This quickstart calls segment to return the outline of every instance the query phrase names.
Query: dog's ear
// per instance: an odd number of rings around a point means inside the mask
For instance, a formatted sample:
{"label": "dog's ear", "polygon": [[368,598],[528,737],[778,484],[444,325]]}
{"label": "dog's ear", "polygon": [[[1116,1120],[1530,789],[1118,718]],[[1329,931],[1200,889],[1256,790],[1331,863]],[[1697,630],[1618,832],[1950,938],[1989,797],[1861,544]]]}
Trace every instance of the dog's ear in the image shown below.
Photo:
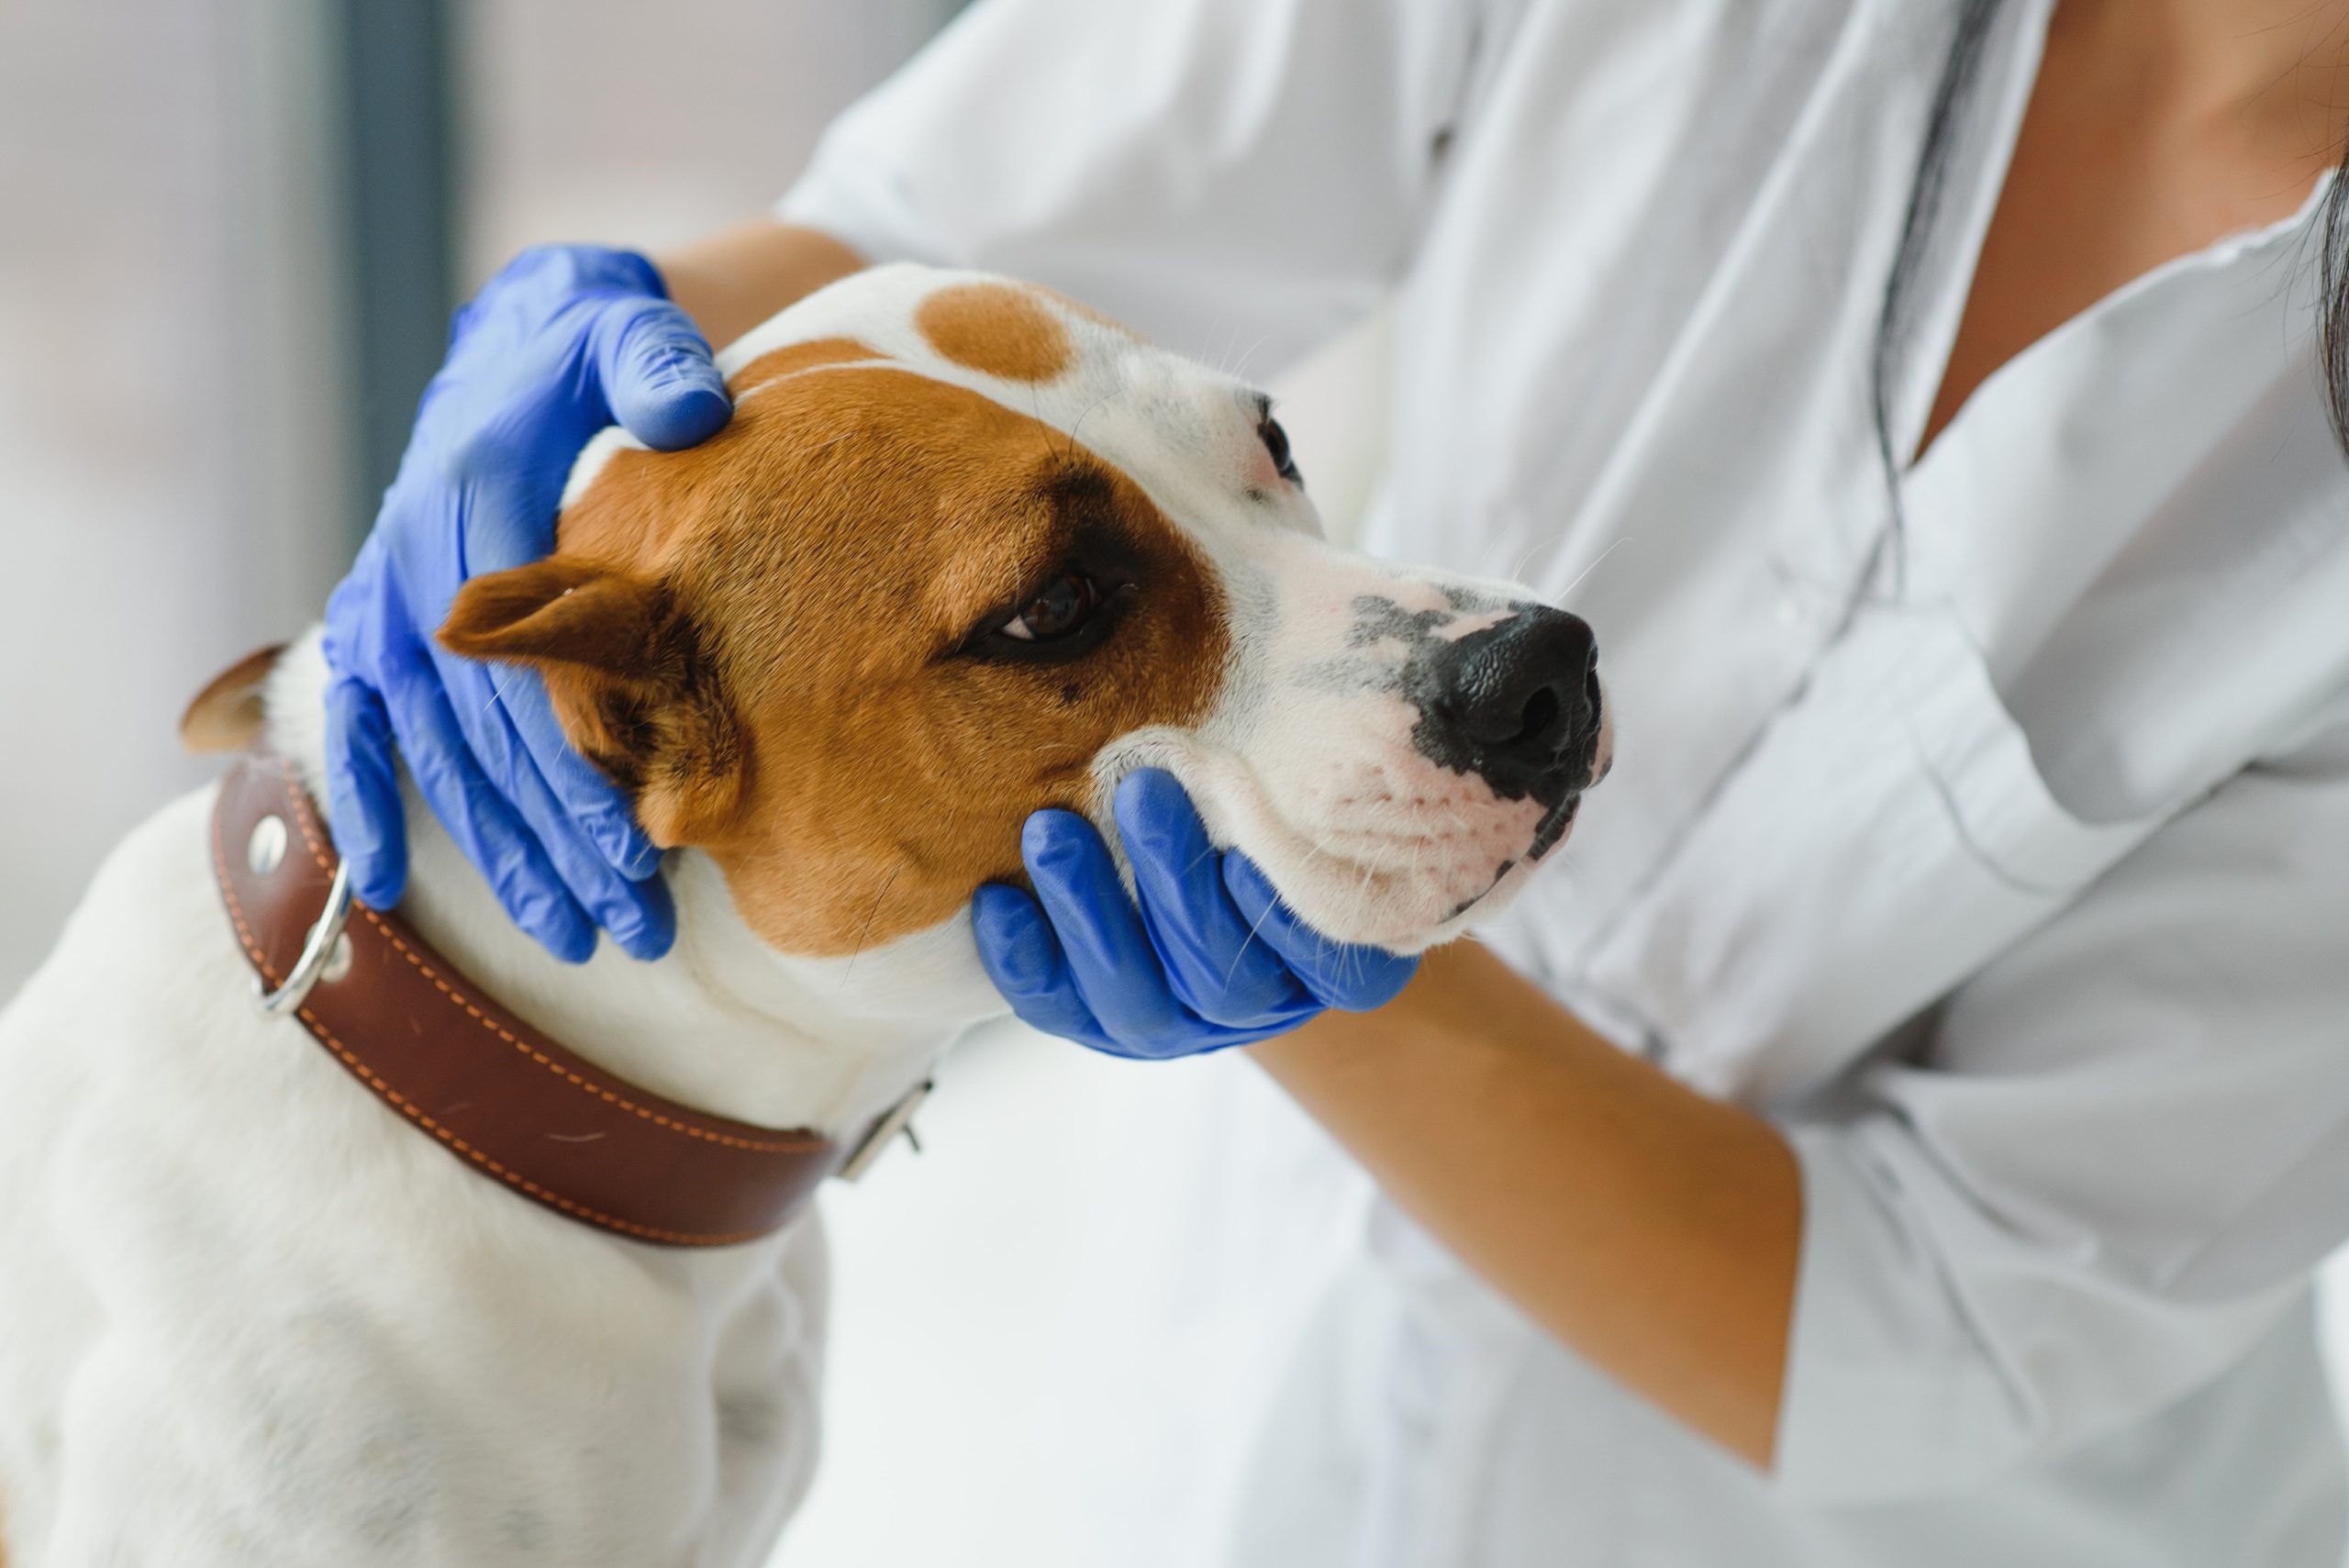
{"label": "dog's ear", "polygon": [[189,703],[180,720],[179,732],[185,749],[197,752],[240,751],[251,749],[262,737],[265,722],[263,687],[286,647],[279,642],[256,650],[219,673]]}
{"label": "dog's ear", "polygon": [[575,747],[629,795],[645,831],[662,847],[708,842],[721,834],[740,804],[744,767],[740,727],[702,646],[693,618],[670,588],[612,567],[573,558],[551,557],[522,567],[473,578],[462,588],[438,636],[442,647],[466,657],[526,664],[540,672],[558,717]]}

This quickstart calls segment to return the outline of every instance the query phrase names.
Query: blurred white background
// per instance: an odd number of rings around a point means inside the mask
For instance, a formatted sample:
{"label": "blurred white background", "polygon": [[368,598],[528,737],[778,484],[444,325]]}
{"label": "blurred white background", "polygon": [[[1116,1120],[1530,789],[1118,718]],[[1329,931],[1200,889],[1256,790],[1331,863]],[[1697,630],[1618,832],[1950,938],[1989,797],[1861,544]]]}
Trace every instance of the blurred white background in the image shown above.
{"label": "blurred white background", "polygon": [[[213,770],[176,752],[177,708],[214,669],[313,618],[352,548],[444,329],[445,309],[524,244],[573,238],[652,247],[748,214],[781,193],[829,117],[945,19],[944,0],[9,0],[0,17],[0,695],[14,741],[0,775],[0,998],[37,964],[105,850],[139,817]],[[1219,1525],[1184,1487],[1248,1459],[1239,1439],[1278,1365],[1248,1361],[1304,1329],[1278,1317],[1320,1264],[1309,1212],[1268,1216],[1259,1236],[1194,1236],[1172,1179],[1247,1121],[1297,1118],[1239,1059],[1142,1068],[1003,1029],[959,1051],[925,1120],[928,1156],[892,1155],[866,1184],[829,1199],[839,1284],[827,1466],[779,1561],[796,1568],[1088,1568],[1208,1562]],[[1375,327],[1292,378],[1285,414],[1326,509],[1341,521],[1357,509],[1377,471],[1381,339]],[[1138,1334],[1079,1265],[1112,1253],[1151,1284],[1183,1327]],[[1186,1484],[1128,1464],[1130,1433],[1174,1429],[1201,1459]],[[1208,1247],[1252,1262],[1210,1282],[1192,1262]],[[1328,1190],[1324,1208],[1360,1201],[1352,1186]]]}

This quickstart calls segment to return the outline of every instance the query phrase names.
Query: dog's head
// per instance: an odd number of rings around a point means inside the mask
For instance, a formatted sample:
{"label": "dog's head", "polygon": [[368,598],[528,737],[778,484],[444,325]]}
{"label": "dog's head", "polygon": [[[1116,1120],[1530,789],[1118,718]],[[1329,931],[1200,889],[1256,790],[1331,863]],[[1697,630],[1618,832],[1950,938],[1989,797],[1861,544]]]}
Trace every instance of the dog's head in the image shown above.
{"label": "dog's head", "polygon": [[1609,748],[1588,628],[1516,588],[1381,563],[1327,544],[1265,398],[1042,291],[992,278],[892,266],[849,277],[786,311],[721,356],[738,408],[728,428],[699,449],[655,454],[608,430],[584,454],[568,492],[553,557],[468,584],[440,635],[456,652],[537,667],[573,741],[628,792],[655,841],[707,851],[751,929],[785,953],[849,954],[952,919],[983,881],[1019,877],[1020,824],[1040,806],[1072,806],[1106,823],[1109,791],[1136,766],[1163,765],[1186,784],[1216,839],[1252,855],[1304,919],[1338,938],[1416,951],[1497,908],[1564,835]]}

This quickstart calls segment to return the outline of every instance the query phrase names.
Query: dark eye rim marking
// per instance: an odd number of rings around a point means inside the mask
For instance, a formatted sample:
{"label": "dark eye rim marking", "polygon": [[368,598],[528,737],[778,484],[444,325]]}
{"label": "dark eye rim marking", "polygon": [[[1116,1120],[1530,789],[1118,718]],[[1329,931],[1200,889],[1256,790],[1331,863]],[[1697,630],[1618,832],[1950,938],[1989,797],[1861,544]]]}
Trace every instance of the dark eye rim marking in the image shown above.
{"label": "dark eye rim marking", "polygon": [[[1141,597],[1141,562],[1139,552],[1125,539],[1105,530],[1088,529],[1055,554],[1051,563],[983,617],[950,656],[986,662],[1062,665],[1082,658],[1106,644]],[[1067,631],[1049,638],[1021,637],[1012,630],[1024,615],[1062,582],[1074,578],[1085,584],[1092,598],[1082,618]]]}

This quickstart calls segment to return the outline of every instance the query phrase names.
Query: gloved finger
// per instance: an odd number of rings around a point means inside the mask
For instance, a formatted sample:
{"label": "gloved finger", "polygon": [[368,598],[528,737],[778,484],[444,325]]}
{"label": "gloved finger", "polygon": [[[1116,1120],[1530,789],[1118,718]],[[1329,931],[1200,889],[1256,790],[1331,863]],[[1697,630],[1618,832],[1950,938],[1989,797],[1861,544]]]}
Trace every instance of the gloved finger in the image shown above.
{"label": "gloved finger", "polygon": [[391,725],[380,695],[354,676],[340,675],[329,684],[326,695],[326,756],[329,832],[340,856],[351,866],[353,893],[362,903],[382,911],[395,906],[404,891],[407,867],[403,802],[398,789]]}
{"label": "gloved finger", "polygon": [[647,961],[666,954],[674,939],[674,909],[665,888],[657,879],[633,883],[618,872],[557,798],[510,722],[502,692],[518,673],[510,666],[478,662],[435,650],[431,654],[473,756],[488,782],[498,788],[538,843],[573,899],[626,952]]}
{"label": "gloved finger", "polygon": [[1117,1048],[1077,993],[1059,943],[1036,900],[1015,887],[987,883],[974,892],[972,911],[974,933],[983,966],[1019,1018],[1038,1030],[1108,1051]]}
{"label": "gloved finger", "polygon": [[556,873],[544,851],[483,773],[438,681],[420,671],[391,684],[385,695],[388,713],[400,751],[421,794],[470,861],[483,872],[501,905],[516,924],[564,962],[582,962],[593,952],[596,930]]}
{"label": "gloved finger", "polygon": [[1368,946],[1338,942],[1304,923],[1281,899],[1267,877],[1252,861],[1237,853],[1225,857],[1224,878],[1239,909],[1250,920],[1258,939],[1275,949],[1310,993],[1330,1006],[1351,1011],[1369,1011],[1392,1000],[1417,970],[1419,958]]}
{"label": "gloved finger", "polygon": [[665,450],[695,446],[717,433],[731,417],[732,405],[706,339],[684,310],[662,297],[615,294],[599,307],[588,340],[596,372],[614,419],[648,446]]}
{"label": "gloved finger", "polygon": [[1220,852],[1215,849],[1188,795],[1170,773],[1144,768],[1121,782],[1113,798],[1113,813],[1133,868],[1144,929],[1167,972],[1173,991],[1194,1013],[1230,1029],[1249,1029],[1299,1019],[1319,1007],[1269,943],[1256,942],[1223,882]]}
{"label": "gloved finger", "polygon": [[1105,845],[1088,820],[1069,811],[1047,810],[1032,813],[1022,828],[1023,857],[1040,902],[1063,952],[1075,989],[1108,1037],[1127,1052],[1151,1055],[1179,1054],[1197,1047],[1201,1026],[1178,1002]]}
{"label": "gloved finger", "polygon": [[659,870],[662,854],[637,823],[630,806],[616,785],[575,751],[552,711],[542,679],[527,666],[501,667],[495,685],[497,699],[543,780],[564,813],[578,826],[609,866],[629,882],[642,882]]}

